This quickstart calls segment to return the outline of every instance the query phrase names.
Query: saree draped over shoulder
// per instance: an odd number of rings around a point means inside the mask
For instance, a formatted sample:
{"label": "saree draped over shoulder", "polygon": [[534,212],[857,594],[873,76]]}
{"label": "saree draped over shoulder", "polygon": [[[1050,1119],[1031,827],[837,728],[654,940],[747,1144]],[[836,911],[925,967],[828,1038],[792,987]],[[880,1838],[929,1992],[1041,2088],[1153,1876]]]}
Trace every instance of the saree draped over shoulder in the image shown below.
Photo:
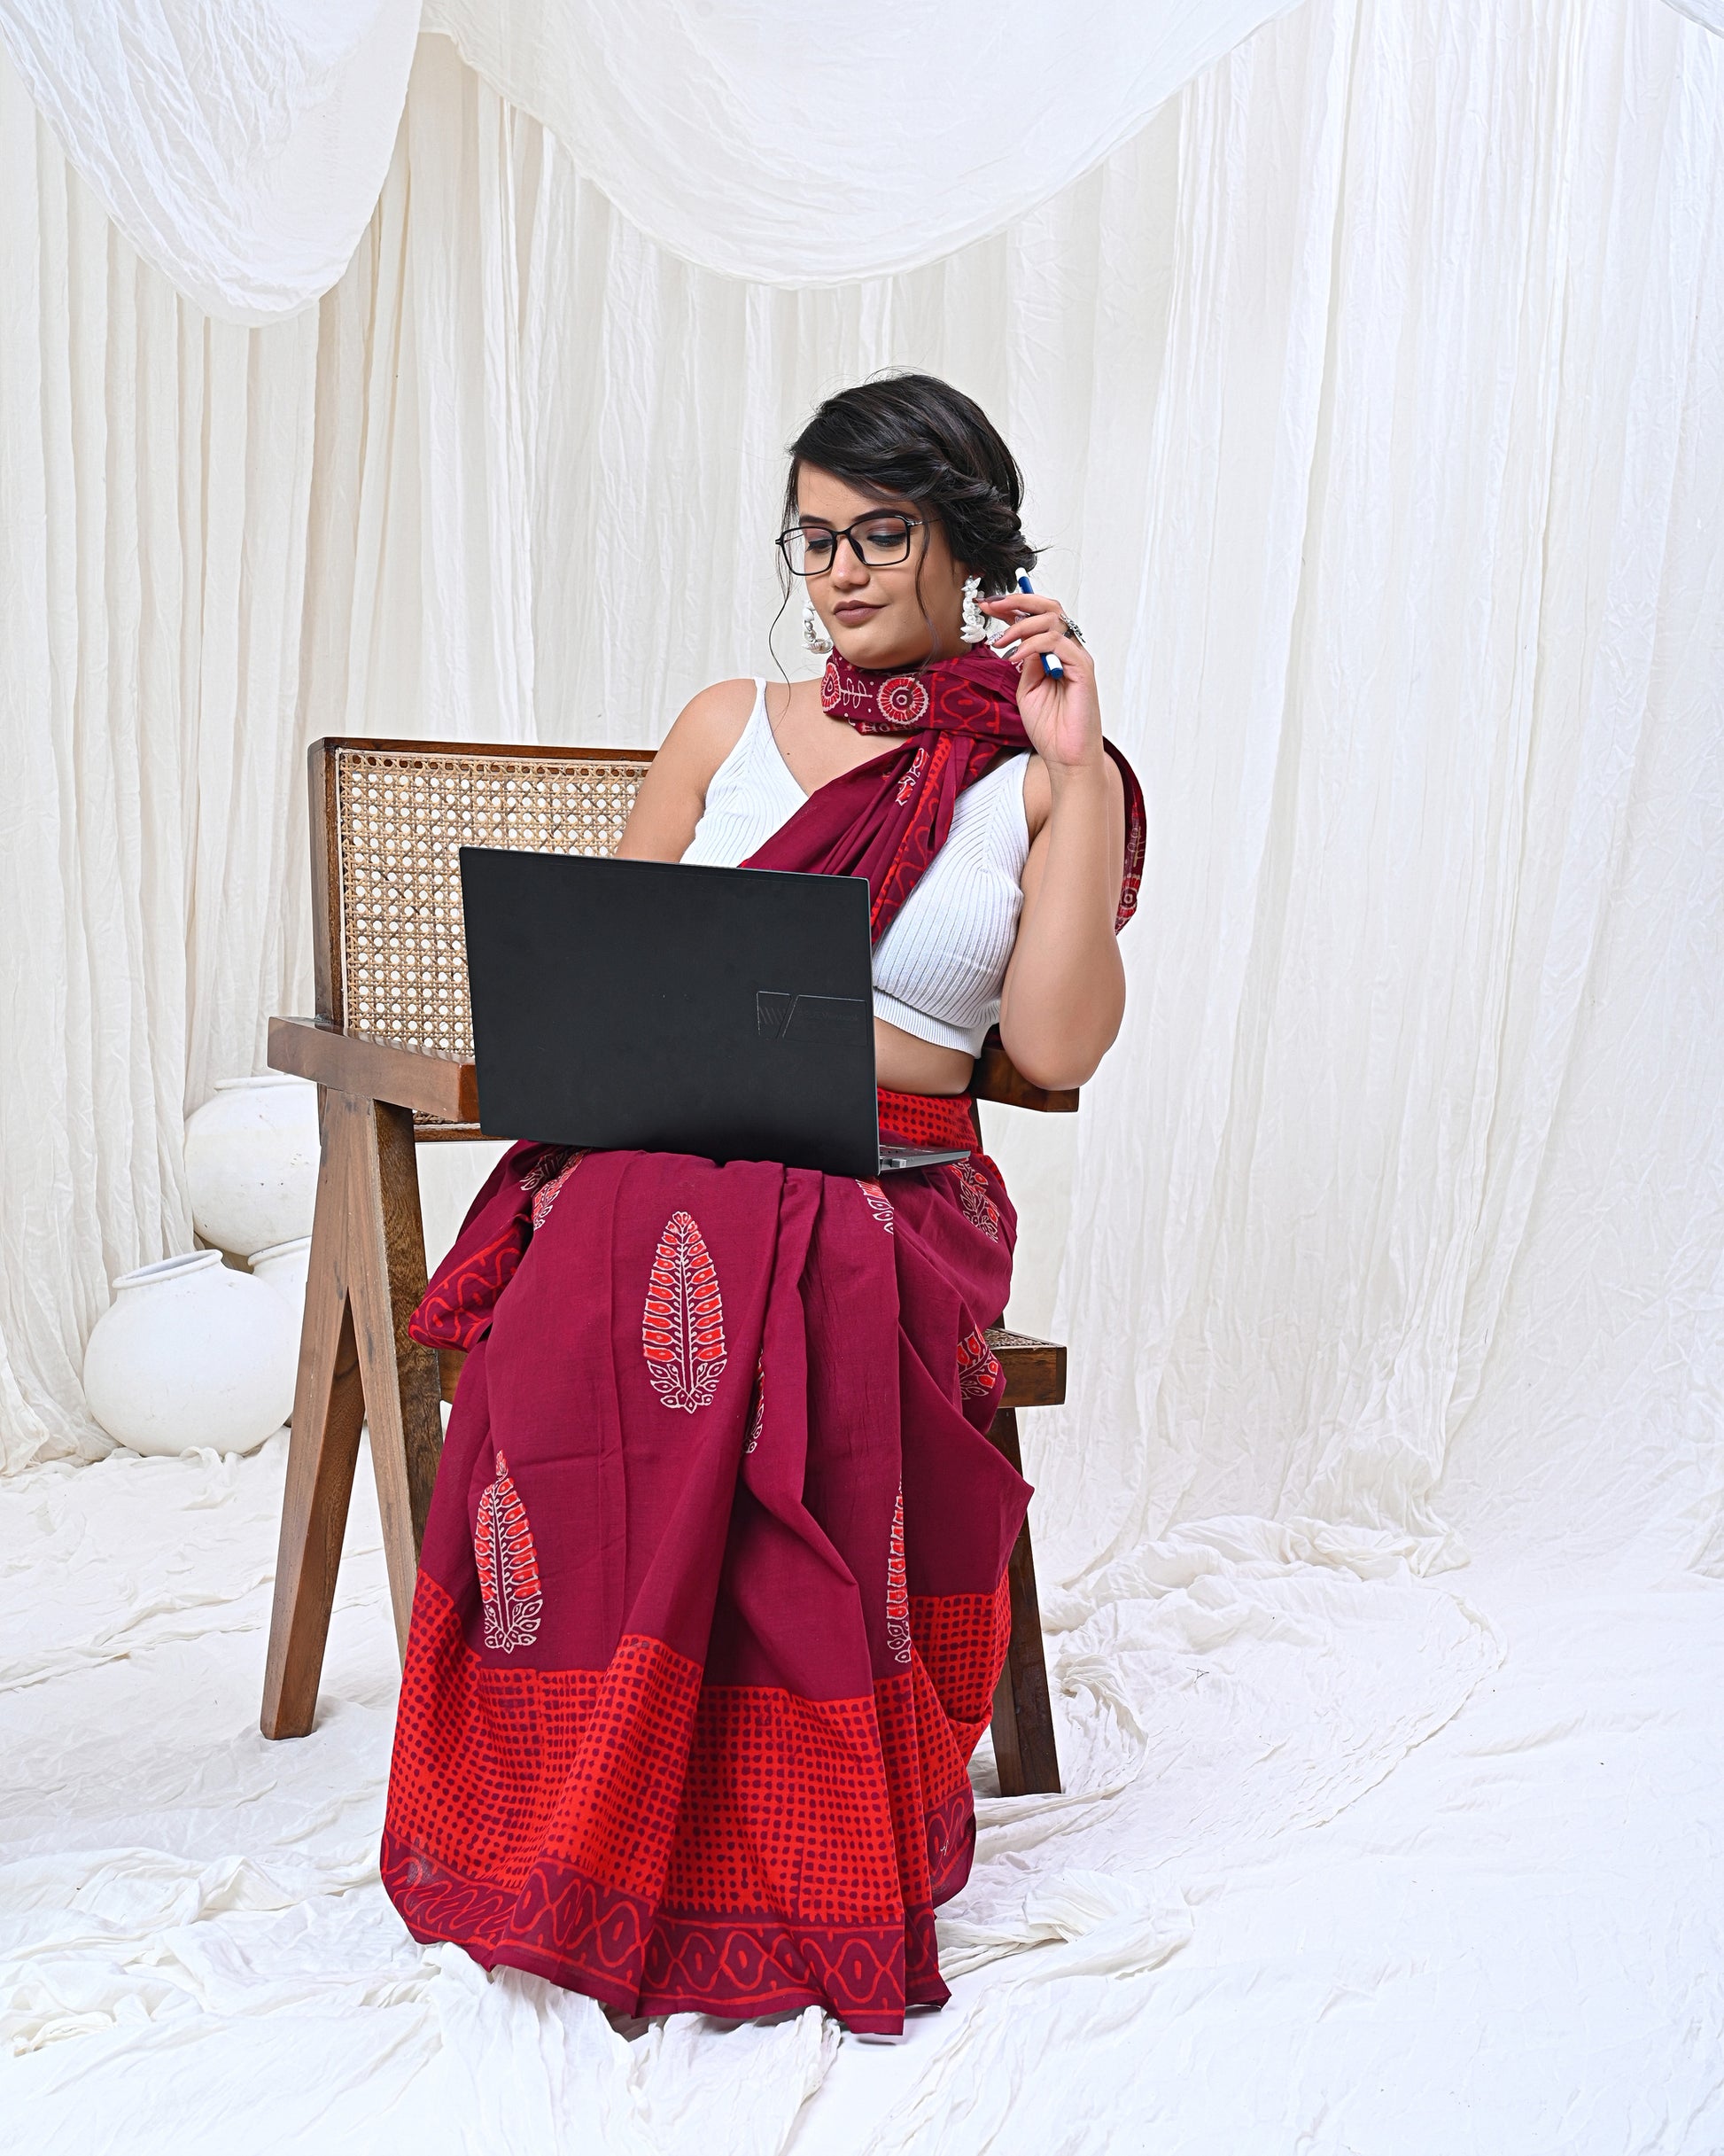
{"label": "saree draped over shoulder", "polygon": [[[816,2001],[859,2032],[897,2031],[906,2004],[943,2002],[932,1912],[968,1875],[975,1830],[967,1761],[988,1719],[1010,1625],[1004,1573],[1029,1492],[985,1436],[1004,1377],[982,1335],[1006,1301],[1015,1216],[983,1156],[875,1184],[764,1164],[524,1146],[498,1164],[415,1319],[419,1338],[469,1348],[426,1531],[401,1695],[383,1854],[384,1884],[414,1934],[542,1974],[631,2013],[699,2010],[740,2019]],[[882,1119],[900,1140],[973,1143],[967,1102],[882,1098]]]}
{"label": "saree draped over shoulder", "polygon": [[[911,1147],[967,1148],[961,1162],[890,1177],[889,1187],[762,1163],[517,1145],[491,1175],[411,1323],[416,1340],[467,1351],[424,1538],[401,1693],[382,1857],[384,1882],[414,1935],[539,1973],[633,2014],[696,2010],[742,2019],[817,2002],[859,2033],[896,2033],[907,2005],[944,2002],[932,1911],[967,1880],[975,1833],[967,1762],[987,1722],[1010,1631],[1006,1568],[1030,1493],[985,1436],[1005,1382],[983,1335],[1007,1300],[1016,1218],[964,1101],[881,1094],[881,1137]],[[898,676],[828,667],[826,708],[897,744],[813,794],[752,858],[756,866],[866,876],[877,941],[945,838],[957,796],[1002,756],[1026,749],[1013,668],[985,648]],[[1120,759],[1129,829],[1117,925],[1130,916],[1144,854],[1143,798]]]}

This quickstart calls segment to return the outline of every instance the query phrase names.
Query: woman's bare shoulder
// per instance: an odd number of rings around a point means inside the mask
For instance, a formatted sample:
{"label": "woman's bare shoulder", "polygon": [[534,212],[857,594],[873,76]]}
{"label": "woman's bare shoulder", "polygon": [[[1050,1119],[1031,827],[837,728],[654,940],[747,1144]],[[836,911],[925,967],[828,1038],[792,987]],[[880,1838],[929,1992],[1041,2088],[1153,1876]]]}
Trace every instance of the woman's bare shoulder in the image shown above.
{"label": "woman's bare shoulder", "polygon": [[752,681],[736,680],[712,684],[690,699],[672,726],[640,785],[617,850],[618,858],[680,860],[690,843],[703,811],[706,791],[715,774],[742,734],[751,711],[757,686]]}
{"label": "woman's bare shoulder", "polygon": [[759,687],[755,679],[740,678],[714,682],[698,691],[683,708],[667,733],[658,752],[660,761],[667,759],[689,773],[702,772],[702,788],[736,744],[748,723]]}

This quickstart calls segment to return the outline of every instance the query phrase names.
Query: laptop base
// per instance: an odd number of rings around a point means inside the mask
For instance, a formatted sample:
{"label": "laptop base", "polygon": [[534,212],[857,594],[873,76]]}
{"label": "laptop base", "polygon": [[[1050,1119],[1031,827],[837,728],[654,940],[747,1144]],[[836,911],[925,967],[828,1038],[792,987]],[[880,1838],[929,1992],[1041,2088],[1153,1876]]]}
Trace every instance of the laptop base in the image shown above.
{"label": "laptop base", "polygon": [[959,1148],[904,1150],[889,1150],[881,1148],[878,1172],[910,1171],[961,1161],[969,1158],[968,1149]]}

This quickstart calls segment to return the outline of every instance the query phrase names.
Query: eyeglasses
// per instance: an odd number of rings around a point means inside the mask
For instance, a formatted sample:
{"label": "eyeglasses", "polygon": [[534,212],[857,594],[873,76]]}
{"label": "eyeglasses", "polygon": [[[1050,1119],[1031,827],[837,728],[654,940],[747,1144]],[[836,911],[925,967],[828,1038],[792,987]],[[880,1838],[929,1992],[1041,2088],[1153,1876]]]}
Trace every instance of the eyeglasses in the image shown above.
{"label": "eyeglasses", "polygon": [[867,568],[894,565],[909,558],[911,532],[923,521],[900,513],[882,512],[859,519],[843,530],[835,531],[822,526],[796,526],[780,534],[776,542],[792,574],[802,577],[823,575],[833,567],[840,541],[848,540],[859,563]]}

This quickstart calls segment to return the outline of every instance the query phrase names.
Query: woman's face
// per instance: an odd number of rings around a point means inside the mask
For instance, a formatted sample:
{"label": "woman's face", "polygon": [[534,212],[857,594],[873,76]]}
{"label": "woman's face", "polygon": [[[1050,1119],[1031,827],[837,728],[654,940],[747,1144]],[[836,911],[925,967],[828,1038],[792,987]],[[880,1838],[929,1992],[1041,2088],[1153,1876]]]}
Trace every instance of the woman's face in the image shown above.
{"label": "woman's face", "polygon": [[866,539],[868,518],[900,516],[919,519],[910,532],[910,555],[900,564],[866,565],[850,541],[841,541],[828,566],[804,580],[813,604],[836,649],[854,665],[869,668],[907,666],[963,650],[959,631],[965,569],[953,560],[942,525],[905,497],[872,495],[827,471],[804,463],[797,477],[797,523],[806,531],[840,532],[856,525],[858,539]]}

